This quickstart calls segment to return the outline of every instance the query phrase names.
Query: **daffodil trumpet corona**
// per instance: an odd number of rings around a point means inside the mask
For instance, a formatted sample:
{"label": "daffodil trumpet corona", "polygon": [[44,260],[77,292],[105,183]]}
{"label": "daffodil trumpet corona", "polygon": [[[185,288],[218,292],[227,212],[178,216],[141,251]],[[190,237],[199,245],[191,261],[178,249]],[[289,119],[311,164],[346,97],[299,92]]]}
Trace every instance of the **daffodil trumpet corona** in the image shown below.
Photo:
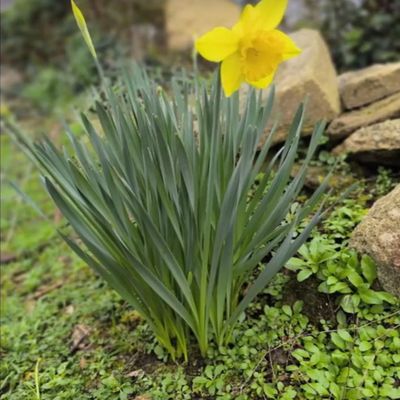
{"label": "daffodil trumpet corona", "polygon": [[301,51],[290,37],[276,28],[281,22],[287,7],[288,0],[262,0],[255,6],[247,5],[244,9],[238,22],[230,29],[223,27],[217,27],[197,39],[195,45],[196,49],[201,56],[212,62],[221,62],[221,81],[226,96],[228,97],[238,90],[242,83],[246,82],[257,88],[266,88],[272,81],[279,64],[298,55]]}

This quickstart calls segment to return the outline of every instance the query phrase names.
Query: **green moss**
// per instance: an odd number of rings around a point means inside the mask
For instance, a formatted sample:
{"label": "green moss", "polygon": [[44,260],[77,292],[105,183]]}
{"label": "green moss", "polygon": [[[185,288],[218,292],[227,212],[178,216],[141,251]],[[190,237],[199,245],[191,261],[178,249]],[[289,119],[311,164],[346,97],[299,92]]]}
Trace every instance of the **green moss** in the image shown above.
{"label": "green moss", "polygon": [[[17,259],[1,267],[1,342],[0,391],[2,398],[16,400],[35,399],[38,391],[42,400],[67,399],[133,399],[138,395],[147,395],[153,399],[282,399],[394,399],[399,397],[400,341],[398,329],[400,318],[398,303],[369,304],[361,299],[358,313],[339,311],[340,297],[347,294],[334,291],[321,293],[318,287],[332,277],[323,258],[330,256],[335,260],[348,251],[344,243],[365,210],[372,183],[358,190],[353,200],[339,203],[308,244],[314,248],[312,259],[299,256],[311,272],[300,285],[291,271],[281,272],[251,306],[232,335],[232,343],[224,348],[211,347],[206,361],[193,355],[188,364],[173,364],[135,311],[128,306],[84,265],[54,233],[54,209],[43,190],[37,175],[20,152],[3,135],[2,140],[2,169],[7,180],[14,180],[50,217],[49,221],[41,217],[8,185],[2,191],[2,252],[13,251]],[[352,271],[362,274],[361,265],[334,261],[347,271],[343,279],[353,296],[359,290],[348,278]],[[393,179],[388,171],[380,171],[375,194],[387,191]],[[375,287],[373,269],[364,269],[362,286]],[[323,235],[325,239],[318,246],[312,245],[312,240]],[[80,344],[75,341],[80,328],[84,333]],[[36,367],[39,379],[34,379]]]}

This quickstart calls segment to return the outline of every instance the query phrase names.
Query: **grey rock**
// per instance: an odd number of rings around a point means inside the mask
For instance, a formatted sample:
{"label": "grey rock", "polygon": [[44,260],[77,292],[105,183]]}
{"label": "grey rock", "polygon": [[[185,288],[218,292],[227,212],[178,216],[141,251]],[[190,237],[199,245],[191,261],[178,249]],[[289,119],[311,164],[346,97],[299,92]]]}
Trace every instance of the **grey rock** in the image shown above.
{"label": "grey rock", "polygon": [[328,128],[327,132],[332,140],[339,140],[348,136],[360,128],[390,119],[400,117],[400,92],[391,96],[373,103],[360,109],[344,113],[332,121]]}
{"label": "grey rock", "polygon": [[287,135],[289,127],[300,104],[307,98],[307,108],[303,134],[310,135],[316,123],[321,120],[333,120],[340,112],[340,105],[336,71],[327,46],[318,30],[302,29],[290,35],[295,42],[302,51],[300,55],[283,63],[280,67],[275,78],[276,94],[274,115],[279,115],[280,126],[274,139],[275,143],[284,141]]}
{"label": "grey rock", "polygon": [[383,64],[374,65],[361,70],[348,72],[340,75],[338,79],[341,98],[346,109],[352,109],[372,103],[400,91],[400,62],[395,63]]}
{"label": "grey rock", "polygon": [[333,153],[338,154],[347,153],[353,158],[361,162],[392,166],[400,166],[400,118],[394,120],[390,120],[357,130],[342,143],[333,150]]}
{"label": "grey rock", "polygon": [[358,252],[366,254],[373,258],[377,265],[378,278],[384,289],[400,297],[400,185],[398,185],[388,194],[377,201],[375,203],[363,220],[356,228],[351,236],[350,246],[356,249]]}
{"label": "grey rock", "polygon": [[276,87],[277,101],[280,106],[284,124],[290,123],[300,103],[308,96],[309,98],[306,124],[311,125],[322,119],[330,120],[339,114],[340,110],[339,94],[337,86],[336,73],[327,45],[319,32],[315,30],[307,29],[302,29],[290,35],[297,45],[302,49],[302,53],[298,56],[282,64],[275,79]]}

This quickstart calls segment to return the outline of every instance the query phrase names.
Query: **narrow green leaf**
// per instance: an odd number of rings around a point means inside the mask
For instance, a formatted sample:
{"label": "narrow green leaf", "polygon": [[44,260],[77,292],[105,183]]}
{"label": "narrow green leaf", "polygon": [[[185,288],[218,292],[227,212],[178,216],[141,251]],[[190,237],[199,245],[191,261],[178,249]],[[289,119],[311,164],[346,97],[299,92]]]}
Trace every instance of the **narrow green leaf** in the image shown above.
{"label": "narrow green leaf", "polygon": [[89,32],[87,26],[85,19],[81,11],[73,0],[71,0],[71,5],[74,16],[78,26],[89,50],[93,57],[93,58],[97,60],[97,56],[91,37]]}

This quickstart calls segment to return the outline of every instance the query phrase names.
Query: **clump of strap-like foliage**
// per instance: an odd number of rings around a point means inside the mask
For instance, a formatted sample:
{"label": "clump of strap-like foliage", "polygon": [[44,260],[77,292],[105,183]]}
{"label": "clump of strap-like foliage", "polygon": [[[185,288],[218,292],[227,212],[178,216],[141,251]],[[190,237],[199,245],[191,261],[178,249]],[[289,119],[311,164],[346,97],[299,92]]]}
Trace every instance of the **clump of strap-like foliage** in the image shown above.
{"label": "clump of strap-like foliage", "polygon": [[324,129],[323,123],[316,126],[304,163],[295,177],[291,177],[304,116],[304,105],[299,106],[285,143],[280,150],[271,154],[270,150],[275,130],[274,125],[262,147],[258,147],[270,119],[273,102],[273,90],[266,102],[254,90],[249,94],[244,111],[240,114],[238,93],[227,99],[222,95],[217,76],[209,91],[203,82],[173,81],[171,96],[155,85],[138,66],[123,78],[123,83],[117,91],[109,86],[103,91],[107,102],[96,104],[95,111],[100,124],[94,124],[84,115],[82,120],[89,141],[81,141],[68,131],[72,149],[60,151],[48,139],[32,145],[23,135],[16,133],[18,140],[40,166],[47,190],[77,235],[78,241],[67,232],[61,233],[75,252],[83,259],[146,319],[160,343],[174,357],[188,357],[188,346],[191,340],[196,341],[201,352],[205,356],[211,339],[222,346],[228,342],[235,323],[249,304],[302,245],[320,218],[319,211],[309,216],[319,202],[326,186],[325,182],[302,206],[294,202],[302,188],[307,167]]}

